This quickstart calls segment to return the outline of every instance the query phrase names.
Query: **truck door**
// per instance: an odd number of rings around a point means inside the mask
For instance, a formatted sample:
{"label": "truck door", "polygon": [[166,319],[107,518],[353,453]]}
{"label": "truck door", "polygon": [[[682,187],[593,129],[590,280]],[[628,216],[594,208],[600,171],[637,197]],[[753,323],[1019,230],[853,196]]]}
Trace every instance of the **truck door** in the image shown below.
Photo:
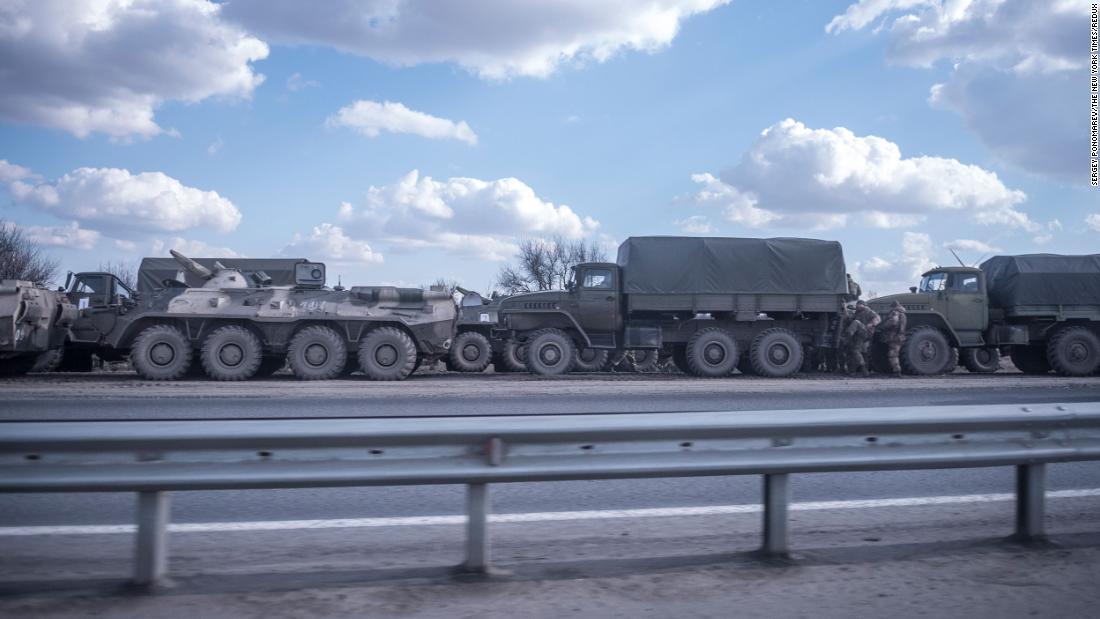
{"label": "truck door", "polygon": [[978,272],[965,272],[961,273],[951,273],[946,287],[948,320],[961,338],[965,338],[964,333],[974,334],[982,331],[986,328],[988,319],[988,305],[987,298],[984,288],[984,280]]}
{"label": "truck door", "polygon": [[[576,287],[579,313],[578,320],[583,328],[590,334],[605,335],[609,336],[619,329],[620,323],[619,299],[617,270],[609,267],[600,266],[578,269],[578,279]],[[593,338],[593,344],[603,344],[604,338]],[[614,345],[613,339],[607,345]]]}
{"label": "truck door", "polygon": [[71,328],[74,340],[81,342],[98,342],[101,336],[110,332],[116,324],[120,306],[124,299],[129,300],[131,293],[125,286],[119,285],[113,276],[103,273],[83,273],[76,276],[67,294],[70,301],[77,306],[79,313]]}

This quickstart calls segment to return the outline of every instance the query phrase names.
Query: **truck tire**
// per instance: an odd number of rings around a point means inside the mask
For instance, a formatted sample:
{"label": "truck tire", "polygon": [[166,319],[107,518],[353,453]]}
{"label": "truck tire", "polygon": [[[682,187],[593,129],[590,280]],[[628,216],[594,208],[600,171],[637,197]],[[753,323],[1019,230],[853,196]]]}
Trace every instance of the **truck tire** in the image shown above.
{"label": "truck tire", "polygon": [[950,343],[942,331],[930,325],[920,325],[908,331],[900,356],[900,363],[903,371],[908,374],[917,375],[936,375],[945,373],[953,370],[957,364],[958,352]]}
{"label": "truck tire", "polygon": [[659,364],[659,358],[658,351],[654,349],[636,349],[633,351],[634,357],[634,371],[641,373],[651,373],[656,372]]}
{"label": "truck tire", "polygon": [[1062,329],[1049,340],[1047,346],[1047,358],[1050,365],[1058,374],[1065,376],[1087,376],[1095,372],[1100,366],[1100,339],[1095,332],[1084,326],[1070,326]]}
{"label": "truck tire", "polygon": [[692,374],[691,370],[687,362],[686,349],[686,345],[680,344],[672,345],[671,354],[673,365],[681,372],[685,374]]}
{"label": "truck tire", "polygon": [[708,327],[695,332],[688,341],[686,348],[686,362],[692,374],[700,377],[715,378],[729,375],[737,366],[739,355],[736,342],[732,335],[724,329],[719,327]]}
{"label": "truck tire", "polygon": [[489,339],[479,332],[473,331],[465,331],[456,335],[449,352],[448,369],[454,371],[475,373],[484,371],[489,365],[492,355],[492,348]]}
{"label": "truck tire", "polygon": [[1038,346],[1013,346],[1010,352],[1010,358],[1017,369],[1026,374],[1031,374],[1036,375],[1050,373],[1051,367],[1047,359],[1046,350]]}
{"label": "truck tire", "polygon": [[293,336],[288,346],[287,361],[293,373],[299,380],[331,380],[339,376],[344,370],[348,358],[346,339],[330,327],[319,325],[304,327]]}
{"label": "truck tire", "polygon": [[201,350],[201,362],[206,373],[210,378],[220,381],[240,381],[249,379],[256,374],[263,359],[263,347],[258,337],[246,328],[236,325],[228,325],[216,329],[204,339]]}
{"label": "truck tire", "polygon": [[254,376],[256,378],[266,378],[270,377],[285,367],[287,363],[285,356],[264,356]]}
{"label": "truck tire", "polygon": [[535,331],[528,340],[526,347],[527,351],[526,366],[531,373],[543,376],[552,376],[564,374],[570,371],[575,360],[575,346],[569,335],[559,329],[552,328]]}
{"label": "truck tire", "polygon": [[798,372],[802,367],[804,352],[801,343],[796,335],[787,329],[781,328],[771,328],[763,331],[754,338],[751,345],[749,356],[754,373],[761,376],[776,378],[789,376]]}
{"label": "truck tire", "polygon": [[577,348],[572,371],[577,372],[598,372],[603,370],[607,364],[609,359],[609,351],[605,349]]}
{"label": "truck tire", "polygon": [[972,373],[994,373],[1000,369],[1000,351],[995,347],[984,347],[980,348],[968,348],[963,350],[962,356],[965,367]]}
{"label": "truck tire", "polygon": [[193,357],[193,350],[190,342],[181,330],[174,326],[166,324],[157,324],[144,329],[135,339],[131,348],[130,359],[134,368],[141,377],[150,380],[177,380],[186,374],[191,365]]}
{"label": "truck tire", "polygon": [[508,340],[505,344],[498,357],[494,362],[494,369],[498,372],[526,372],[526,345],[513,340]]}
{"label": "truck tire", "polygon": [[418,358],[415,344],[409,335],[395,327],[380,327],[369,332],[363,339],[358,351],[359,367],[370,380],[381,381],[391,381],[404,380],[416,369]]}
{"label": "truck tire", "polygon": [[62,363],[64,356],[64,348],[55,348],[43,352],[37,355],[33,367],[29,370],[32,372],[46,373],[55,371]]}

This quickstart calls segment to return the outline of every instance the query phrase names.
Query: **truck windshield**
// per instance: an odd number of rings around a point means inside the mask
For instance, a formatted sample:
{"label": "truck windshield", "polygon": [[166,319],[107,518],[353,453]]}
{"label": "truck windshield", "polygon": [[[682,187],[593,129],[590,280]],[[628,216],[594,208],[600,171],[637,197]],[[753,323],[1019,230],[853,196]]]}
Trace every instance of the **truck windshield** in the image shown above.
{"label": "truck windshield", "polygon": [[932,273],[922,278],[919,287],[919,292],[936,292],[944,290],[947,278],[947,273]]}

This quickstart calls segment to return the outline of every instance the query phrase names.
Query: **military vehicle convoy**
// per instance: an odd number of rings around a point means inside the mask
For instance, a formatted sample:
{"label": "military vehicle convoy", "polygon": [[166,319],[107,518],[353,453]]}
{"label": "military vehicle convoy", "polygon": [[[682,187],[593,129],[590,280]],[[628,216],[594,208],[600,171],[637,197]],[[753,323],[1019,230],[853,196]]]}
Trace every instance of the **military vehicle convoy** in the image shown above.
{"label": "military vehicle convoy", "polygon": [[77,311],[63,293],[40,288],[30,282],[18,280],[2,280],[0,284],[0,375],[18,375],[33,370],[49,369],[60,358],[58,354],[65,342],[68,327],[76,319]]}
{"label": "military vehicle convoy", "polygon": [[[171,381],[200,370],[215,380],[234,381],[272,373],[286,365],[302,380],[329,379],[358,370],[372,380],[402,380],[423,361],[433,361],[448,353],[456,311],[451,296],[444,292],[386,286],[331,289],[325,287],[325,264],[298,260],[237,262],[253,269],[231,268],[218,261],[207,260],[208,266],[171,251],[183,278],[175,277],[174,268],[160,272],[173,274],[158,283],[149,281],[153,268],[138,272],[145,289],[139,294],[109,273],[81,273],[70,277],[68,296],[80,308],[80,316],[72,323],[67,353],[72,359],[89,359],[92,353],[106,359],[128,358],[142,378]],[[268,266],[290,284],[274,286],[272,276],[257,266]]]}
{"label": "military vehicle convoy", "polygon": [[953,371],[960,357],[971,372],[993,372],[998,368],[1002,349],[1008,352],[1014,365],[1024,373],[1043,374],[1052,371],[1068,376],[1085,376],[1100,371],[1100,254],[1077,256],[1037,254],[992,257],[977,267],[940,267],[924,273],[918,286],[911,288],[909,293],[879,297],[868,302],[874,310],[885,314],[896,299],[906,308],[909,330],[899,358],[905,372],[912,374],[929,375]]}
{"label": "military vehicle convoy", "polygon": [[526,350],[526,368],[541,375],[560,375],[575,367],[578,349],[601,351],[644,350],[671,357],[682,371],[707,378],[730,375],[744,357],[752,371],[763,376],[789,376],[802,368],[806,353],[836,347],[839,317],[850,297],[842,249],[838,242],[791,238],[761,239],[684,237],[630,237],[620,246],[616,263],[586,263],[575,266],[573,278],[564,291],[547,291],[516,295],[501,301],[495,337],[520,344]]}

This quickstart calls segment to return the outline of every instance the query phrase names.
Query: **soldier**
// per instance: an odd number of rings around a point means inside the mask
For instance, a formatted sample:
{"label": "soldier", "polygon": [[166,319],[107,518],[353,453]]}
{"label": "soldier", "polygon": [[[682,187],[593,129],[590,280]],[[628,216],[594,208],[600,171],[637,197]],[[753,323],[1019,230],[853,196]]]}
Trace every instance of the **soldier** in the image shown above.
{"label": "soldier", "polygon": [[865,349],[875,329],[881,321],[879,315],[868,307],[864,301],[860,300],[856,304],[856,308],[845,332],[846,338],[846,346],[848,353],[848,367],[849,373],[867,376],[869,372],[865,362]]}
{"label": "soldier", "polygon": [[904,307],[896,299],[887,317],[882,323],[879,330],[879,335],[887,347],[887,357],[892,376],[898,377],[902,374],[899,361],[900,351],[905,339],[905,335],[907,327],[907,319]]}
{"label": "soldier", "polygon": [[862,293],[860,285],[853,279],[850,273],[847,273],[846,276],[847,280],[848,294],[853,298],[858,299]]}

